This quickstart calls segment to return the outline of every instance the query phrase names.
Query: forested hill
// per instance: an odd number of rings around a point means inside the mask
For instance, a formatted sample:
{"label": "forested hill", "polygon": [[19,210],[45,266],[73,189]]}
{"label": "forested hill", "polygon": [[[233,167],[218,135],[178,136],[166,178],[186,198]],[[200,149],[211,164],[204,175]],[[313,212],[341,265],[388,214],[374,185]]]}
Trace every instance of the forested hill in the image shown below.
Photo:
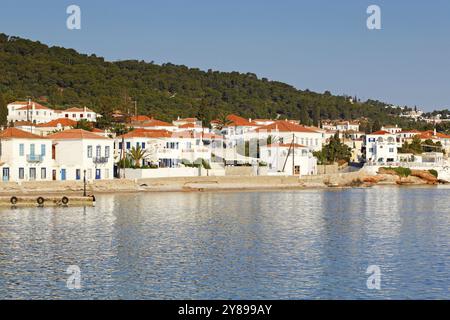
{"label": "forested hill", "polygon": [[354,119],[363,117],[386,122],[391,114],[399,113],[401,109],[386,109],[384,103],[373,101],[351,103],[348,98],[341,96],[334,96],[327,92],[323,94],[299,90],[287,84],[266,79],[258,79],[255,74],[248,73],[207,71],[170,64],[158,65],[141,61],[129,61],[109,62],[98,56],[81,54],[72,49],[57,47],[49,47],[38,42],[0,34],[0,93],[5,101],[20,100],[29,97],[46,105],[58,108],[75,105],[88,106],[99,112],[107,114],[116,109],[134,109],[132,101],[137,100],[139,112],[143,114],[152,115],[163,120],[169,120],[178,116],[195,116],[207,121],[224,112],[232,112],[246,117],[257,118],[293,118],[300,119],[305,123],[317,123],[319,119]]}

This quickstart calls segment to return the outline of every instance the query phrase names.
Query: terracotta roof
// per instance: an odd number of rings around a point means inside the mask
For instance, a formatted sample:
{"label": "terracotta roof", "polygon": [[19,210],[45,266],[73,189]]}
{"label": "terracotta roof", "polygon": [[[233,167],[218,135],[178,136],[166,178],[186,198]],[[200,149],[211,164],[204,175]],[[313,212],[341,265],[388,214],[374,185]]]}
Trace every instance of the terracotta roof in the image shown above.
{"label": "terracotta roof", "polygon": [[374,132],[369,135],[383,135],[390,134],[392,133],[383,130],[379,130],[379,131]]}
{"label": "terracotta roof", "polygon": [[10,127],[0,132],[0,138],[3,139],[15,138],[20,139],[45,139],[44,137],[30,133],[31,132],[24,131],[16,128]]}
{"label": "terracotta roof", "polygon": [[180,128],[201,128],[201,127],[193,123],[188,123],[178,126]]}
{"label": "terracotta roof", "polygon": [[252,127],[257,126],[257,125],[250,122],[246,119],[242,117],[232,114],[227,116],[227,118],[231,123],[227,126],[248,126]]}
{"label": "terracotta roof", "polygon": [[450,136],[442,133],[436,133],[436,135],[433,133],[435,132],[430,130],[428,131],[421,132],[417,135],[421,138],[419,139],[450,139]]}
{"label": "terracotta roof", "polygon": [[40,127],[57,127],[58,125],[58,124],[64,127],[74,126],[78,123],[75,121],[70,119],[64,118],[59,118],[61,119],[56,119],[46,123],[38,124],[35,126]]}
{"label": "terracotta roof", "polygon": [[105,131],[101,129],[97,128],[93,128],[91,132],[102,133],[106,132]]}
{"label": "terracotta roof", "polygon": [[314,133],[318,133],[318,132],[312,129],[305,127],[301,125],[295,124],[289,121],[275,121],[275,122],[269,125],[263,126],[255,130],[258,132],[263,131],[271,131],[290,132],[303,132]]}
{"label": "terracotta roof", "polygon": [[16,109],[19,110],[32,110],[34,104],[35,111],[36,110],[53,110],[49,108],[42,105],[38,103],[32,102],[29,106],[27,102],[25,102],[23,107]]}
{"label": "terracotta roof", "polygon": [[72,107],[65,110],[62,110],[62,112],[94,112],[94,111],[88,108],[82,108],[76,107]]}
{"label": "terracotta roof", "polygon": [[57,140],[71,140],[92,139],[108,139],[97,134],[81,129],[68,129],[70,130],[66,130],[55,133],[47,136],[47,138]]}
{"label": "terracotta roof", "polygon": [[168,138],[172,137],[172,133],[166,130],[140,130],[136,129],[124,135],[117,137],[120,138],[125,138],[123,139],[132,138]]}

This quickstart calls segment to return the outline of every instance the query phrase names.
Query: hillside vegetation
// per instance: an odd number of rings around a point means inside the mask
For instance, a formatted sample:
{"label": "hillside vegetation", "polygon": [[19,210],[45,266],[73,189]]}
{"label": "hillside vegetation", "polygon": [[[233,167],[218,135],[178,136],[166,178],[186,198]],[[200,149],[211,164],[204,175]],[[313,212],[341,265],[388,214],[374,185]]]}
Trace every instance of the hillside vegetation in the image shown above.
{"label": "hillside vegetation", "polygon": [[116,109],[135,111],[133,101],[137,100],[139,112],[165,120],[169,120],[179,116],[196,116],[206,122],[224,113],[235,113],[245,117],[258,118],[291,118],[300,119],[302,123],[317,125],[320,119],[355,119],[363,117],[370,118],[369,127],[376,123],[394,123],[392,116],[400,113],[402,109],[386,109],[384,103],[370,100],[362,102],[351,103],[348,97],[331,95],[328,91],[322,94],[304,90],[299,90],[287,84],[258,77],[254,74],[233,72],[205,71],[180,65],[167,64],[159,65],[142,61],[127,61],[109,62],[98,56],[81,54],[72,49],[57,47],[49,47],[42,43],[0,34],[0,96],[0,102],[25,99],[29,97],[48,106],[59,108],[70,106],[88,106],[106,116]]}

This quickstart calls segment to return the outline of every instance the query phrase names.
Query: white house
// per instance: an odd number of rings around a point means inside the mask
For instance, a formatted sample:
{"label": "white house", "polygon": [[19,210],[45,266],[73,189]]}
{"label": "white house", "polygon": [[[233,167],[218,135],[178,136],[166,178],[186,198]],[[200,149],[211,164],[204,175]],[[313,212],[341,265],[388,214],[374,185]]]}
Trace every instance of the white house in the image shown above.
{"label": "white house", "polygon": [[55,110],[55,111],[59,118],[65,118],[70,119],[75,121],[86,120],[90,122],[96,122],[99,116],[97,113],[86,107],[81,108],[75,107],[74,107],[64,110]]}
{"label": "white house", "polygon": [[146,151],[146,155],[141,164],[142,165],[156,165],[162,168],[176,168],[182,166],[183,161],[191,163],[199,159],[203,159],[209,163],[211,159],[211,151],[210,144],[211,140],[209,134],[207,139],[203,140],[203,135],[194,131],[178,132],[170,132],[166,130],[145,130],[139,129],[130,132],[122,136],[117,137],[116,142],[116,153],[120,158],[129,153],[133,147],[139,147]]}
{"label": "white house", "polygon": [[260,160],[268,165],[268,173],[271,174],[280,173],[288,175],[313,175],[317,174],[317,159],[312,154],[309,148],[303,145],[288,143],[290,144],[273,144],[260,147]]}
{"label": "white house", "polygon": [[52,149],[53,158],[55,161],[55,167],[57,167],[53,173],[53,180],[82,180],[84,175],[84,170],[86,170],[86,178],[89,180],[113,179],[114,161],[113,154],[114,140],[110,139],[91,132],[80,129],[69,129],[49,135],[47,138],[53,142]]}
{"label": "white house", "polygon": [[8,128],[0,133],[0,165],[2,172],[2,181],[23,181],[48,180],[52,179],[51,173],[53,169],[52,150],[52,143],[49,139],[14,128]]}
{"label": "white house", "polygon": [[375,132],[366,135],[365,145],[366,149],[366,161],[370,163],[375,163],[382,164],[391,162],[395,162],[397,158],[397,148],[396,135],[383,130]]}
{"label": "white house", "polygon": [[55,110],[44,106],[31,100],[26,102],[18,101],[8,104],[7,108],[8,112],[7,121],[10,122],[26,121],[37,124],[46,123],[59,118],[66,118],[78,121],[84,119],[91,122],[95,122],[99,116],[98,114],[86,107],[80,108],[71,108],[64,110]]}
{"label": "white house", "polygon": [[322,149],[325,139],[324,133],[304,126],[293,123],[289,121],[282,120],[280,121],[276,121],[270,125],[259,127],[255,130],[247,134],[248,139],[267,139],[270,135],[273,139],[273,142],[283,144],[291,143],[294,139],[295,143],[306,146],[314,151],[318,151]]}
{"label": "white house", "polygon": [[402,132],[402,128],[398,127],[398,125],[392,126],[394,125],[387,125],[389,126],[385,126],[381,127],[382,132],[383,131],[386,131],[392,134],[396,134]]}

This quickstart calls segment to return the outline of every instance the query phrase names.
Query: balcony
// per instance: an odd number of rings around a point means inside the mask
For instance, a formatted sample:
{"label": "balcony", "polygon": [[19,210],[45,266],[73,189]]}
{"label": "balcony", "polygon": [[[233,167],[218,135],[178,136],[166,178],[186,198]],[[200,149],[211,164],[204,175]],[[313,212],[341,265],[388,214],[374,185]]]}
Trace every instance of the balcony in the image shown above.
{"label": "balcony", "polygon": [[30,154],[28,155],[27,156],[27,162],[31,162],[35,163],[42,162],[44,157],[45,156],[39,155]]}
{"label": "balcony", "polygon": [[93,160],[93,162],[97,164],[101,164],[108,163],[109,158],[107,157],[94,157]]}

